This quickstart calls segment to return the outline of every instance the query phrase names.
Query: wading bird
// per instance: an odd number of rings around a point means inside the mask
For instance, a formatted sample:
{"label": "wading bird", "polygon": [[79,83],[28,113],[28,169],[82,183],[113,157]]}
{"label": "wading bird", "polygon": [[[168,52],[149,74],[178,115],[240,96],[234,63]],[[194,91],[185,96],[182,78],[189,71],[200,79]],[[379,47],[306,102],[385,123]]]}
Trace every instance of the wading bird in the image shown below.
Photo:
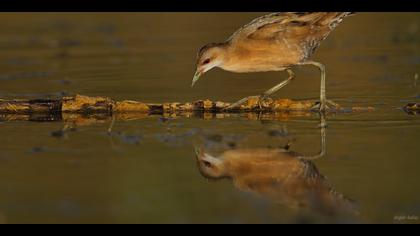
{"label": "wading bird", "polygon": [[298,65],[310,65],[318,67],[321,73],[320,101],[315,108],[323,112],[327,108],[332,108],[338,106],[334,103],[326,99],[326,89],[325,85],[326,75],[325,67],[322,63],[314,61],[310,59],[320,44],[337,25],[347,16],[354,14],[351,12],[286,12],[284,13],[273,13],[258,18],[252,21],[235,32],[232,36],[222,43],[211,43],[204,46],[199,50],[196,65],[196,72],[192,81],[192,86],[196,83],[200,76],[214,67],[218,67],[228,71],[240,73],[251,72],[286,71],[290,75],[287,79],[258,96],[250,96],[240,100],[226,109],[232,109],[241,105],[251,98],[258,98],[259,104],[261,109],[261,104],[273,94],[289,83],[295,76],[291,68]]}

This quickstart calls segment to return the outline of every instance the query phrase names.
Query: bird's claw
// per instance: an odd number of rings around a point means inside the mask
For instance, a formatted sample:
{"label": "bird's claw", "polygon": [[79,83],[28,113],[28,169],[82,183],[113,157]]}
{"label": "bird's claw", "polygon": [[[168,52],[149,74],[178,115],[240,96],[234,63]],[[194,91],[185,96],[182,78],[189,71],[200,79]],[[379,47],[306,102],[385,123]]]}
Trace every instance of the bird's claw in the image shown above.
{"label": "bird's claw", "polygon": [[337,111],[341,109],[341,106],[334,102],[330,100],[326,100],[325,103],[323,103],[319,101],[311,108],[311,110],[323,112],[328,111]]}

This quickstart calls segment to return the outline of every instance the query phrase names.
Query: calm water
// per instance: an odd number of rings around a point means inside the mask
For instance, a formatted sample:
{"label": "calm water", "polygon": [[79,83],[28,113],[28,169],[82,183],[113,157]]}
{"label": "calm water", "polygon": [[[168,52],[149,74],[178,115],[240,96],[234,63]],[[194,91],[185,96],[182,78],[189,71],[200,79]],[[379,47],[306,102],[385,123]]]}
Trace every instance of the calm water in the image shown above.
{"label": "calm water", "polygon": [[[318,114],[294,115],[280,115],[278,119],[266,119],[256,114],[235,115],[228,117],[197,116],[163,120],[155,116],[116,122],[111,135],[106,134],[110,119],[88,123],[5,121],[4,116],[0,122],[0,223],[76,222],[91,223],[276,223],[299,222],[345,222],[420,223],[419,152],[420,116],[407,114],[398,108],[411,101],[420,101],[420,13],[361,13],[343,21],[318,50],[314,58],[327,64],[327,91],[330,98],[345,106],[375,106],[377,111],[369,113],[339,114],[327,117],[329,126],[325,132],[326,156],[310,162],[291,158],[292,152],[269,154],[291,142],[290,151],[307,155],[320,152],[322,139]],[[22,98],[59,97],[68,94],[98,95],[149,102],[188,101],[207,98],[216,100],[233,101],[246,96],[258,94],[285,77],[287,73],[235,74],[218,70],[207,73],[194,89],[190,88],[197,49],[205,43],[223,41],[236,29],[262,13],[221,13],[57,14],[2,14],[0,18],[0,98]],[[319,83],[317,70],[310,68],[296,68],[297,79],[276,96],[288,98],[317,98]],[[195,148],[206,154],[220,168],[231,168],[227,178],[207,178],[195,154]],[[311,179],[295,174],[305,167],[312,168],[313,185],[305,184]],[[331,200],[331,196],[352,205],[351,210],[341,208]],[[68,126],[73,127],[64,133],[56,132]],[[327,180],[315,181],[322,174]],[[268,172],[272,180],[264,179]],[[283,180],[291,184],[278,184]]]}

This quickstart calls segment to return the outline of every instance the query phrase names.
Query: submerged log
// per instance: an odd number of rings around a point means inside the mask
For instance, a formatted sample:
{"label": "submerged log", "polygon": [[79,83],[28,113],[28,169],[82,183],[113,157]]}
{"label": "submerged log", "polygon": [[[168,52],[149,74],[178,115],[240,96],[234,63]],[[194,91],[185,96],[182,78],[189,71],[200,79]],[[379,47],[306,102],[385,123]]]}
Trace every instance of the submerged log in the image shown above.
{"label": "submerged log", "polygon": [[[231,104],[225,102],[205,100],[201,100],[193,102],[181,103],[178,102],[157,104],[126,100],[124,101],[115,101],[106,97],[92,97],[80,95],[76,95],[72,97],[65,97],[58,99],[42,99],[26,100],[22,99],[10,100],[0,100],[0,114],[37,114],[41,113],[46,114],[63,114],[67,113],[88,114],[106,114],[108,115],[122,113],[149,113],[158,114],[178,112],[210,112],[215,113],[246,112],[253,112],[264,111],[268,112],[285,111],[302,111],[309,112],[318,102],[311,100],[298,101],[287,99],[282,99],[270,100],[262,103],[261,109],[257,99],[251,99],[239,107],[234,109],[225,109]],[[345,108],[339,107],[336,109],[326,110],[330,112],[346,112],[373,111],[374,107],[359,107]]]}

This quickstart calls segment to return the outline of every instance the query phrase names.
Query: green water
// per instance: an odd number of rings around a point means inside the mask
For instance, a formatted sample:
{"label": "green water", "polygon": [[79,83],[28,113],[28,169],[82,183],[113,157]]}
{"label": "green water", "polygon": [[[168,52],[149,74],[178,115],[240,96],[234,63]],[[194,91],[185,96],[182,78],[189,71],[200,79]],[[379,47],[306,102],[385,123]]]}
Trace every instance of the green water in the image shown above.
{"label": "green water", "polygon": [[[53,135],[65,126],[65,122],[0,121],[0,223],[236,223],[339,222],[420,223],[419,152],[420,116],[407,114],[399,108],[409,102],[420,100],[420,58],[420,13],[361,13],[344,20],[320,47],[313,59],[327,64],[327,97],[345,106],[375,106],[375,112],[327,115],[326,155],[312,162],[334,190],[354,201],[358,215],[344,213],[329,215],[312,208],[291,206],[237,187],[231,179],[210,180],[203,177],[198,169],[194,148],[199,143],[212,151],[220,153],[230,148],[241,149],[276,148],[292,141],[291,150],[305,154],[317,153],[320,148],[319,114],[286,117],[282,119],[250,119],[247,115],[205,119],[198,117],[169,119],[166,123],[157,116],[116,122],[111,135],[106,134],[111,120],[78,126],[62,135]],[[207,98],[215,100],[234,101],[245,96],[258,94],[286,77],[286,73],[235,74],[219,70],[208,72],[194,89],[190,88],[197,48],[209,42],[223,41],[237,28],[264,13],[136,13],[114,14],[16,14],[0,13],[0,98],[54,98],[69,94],[97,95],[148,102],[189,101]],[[297,79],[278,93],[278,97],[298,99],[318,97],[319,75],[315,68],[295,68]],[[410,219],[396,220],[398,216]]]}

